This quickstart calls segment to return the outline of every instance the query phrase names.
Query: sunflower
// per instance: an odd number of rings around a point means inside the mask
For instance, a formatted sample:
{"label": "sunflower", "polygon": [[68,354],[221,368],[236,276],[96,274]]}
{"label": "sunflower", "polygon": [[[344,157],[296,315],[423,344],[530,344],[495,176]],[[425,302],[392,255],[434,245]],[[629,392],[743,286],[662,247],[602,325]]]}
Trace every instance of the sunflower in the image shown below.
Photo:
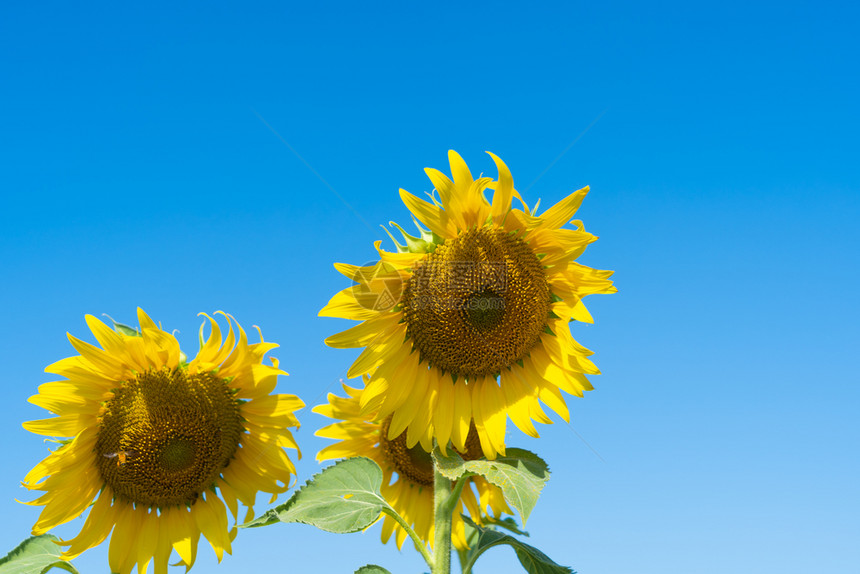
{"label": "sunflower", "polygon": [[[532,422],[551,423],[540,402],[569,422],[569,413],[561,391],[579,396],[593,388],[585,374],[599,374],[589,351],[574,340],[569,329],[569,321],[594,322],[581,300],[588,294],[616,292],[609,278],[613,272],[592,269],[574,261],[596,237],[585,231],[581,221],[573,220],[574,228],[566,228],[589,190],[583,187],[539,215],[524,203],[505,164],[491,153],[499,172],[498,181],[484,177],[474,180],[465,162],[454,150],[448,153],[454,181],[435,169],[425,169],[438,194],[429,203],[401,189],[400,196],[416,220],[420,236],[403,233],[405,243],[395,253],[383,251],[376,241],[380,262],[364,267],[335,263],[337,270],[358,283],[336,294],[319,315],[363,321],[358,325],[325,340],[330,347],[365,347],[347,373],[350,378],[372,373],[372,378],[360,401],[361,415],[376,412],[381,419],[391,416],[389,440],[407,430],[407,449],[419,442],[429,451],[434,438],[443,449],[450,440],[457,449],[464,450],[470,426],[474,422],[484,454],[489,460],[505,450],[506,417],[529,436],[539,436]],[[493,190],[492,202],[484,198],[486,189]],[[514,197],[522,203],[522,209],[511,207]]]}
{"label": "sunflower", "polygon": [[[314,412],[339,421],[316,431],[317,436],[340,440],[340,442],[323,448],[316,456],[319,461],[360,456],[374,460],[383,470],[382,495],[406,521],[424,542],[432,544],[434,529],[434,471],[431,455],[419,444],[407,448],[407,437],[405,432],[388,439],[392,416],[382,419],[367,418],[361,415],[360,403],[364,389],[356,389],[343,384],[348,397],[344,398],[328,393],[328,403],[314,407]],[[486,512],[498,518],[503,513],[513,514],[503,499],[502,491],[479,476],[472,476],[463,488],[458,505],[453,514],[452,539],[456,549],[467,549],[464,523],[461,513],[468,513],[476,523],[483,524]],[[397,548],[401,547],[408,533],[391,517],[384,513],[381,538],[386,544],[394,532]],[[458,452],[466,461],[481,458],[482,453],[474,425],[472,425],[463,449]]]}
{"label": "sunflower", "polygon": [[272,501],[289,487],[296,470],[283,448],[299,449],[287,427],[299,427],[293,412],[305,405],[294,395],[271,395],[282,372],[274,358],[271,365],[263,365],[264,354],[278,345],[264,342],[249,344],[243,329],[224,313],[230,328],[224,343],[217,322],[207,315],[212,331],[205,344],[201,325],[199,355],[187,364],[175,336],[161,329],[139,308],[139,331],[124,327],[115,331],[91,315],[85,319],[102,349],[69,335],[70,342],[79,354],[48,366],[46,371],[66,378],[41,385],[30,402],[60,416],[24,423],[24,428],[39,435],[71,437],[26,475],[22,485],[45,494],[27,504],[45,506],[32,531],[37,536],[78,516],[93,505],[78,536],[62,543],[70,546],[61,557],[68,560],[101,543],[113,531],[109,549],[109,566],[114,573],[127,574],[137,565],[138,574],[144,574],[153,558],[155,573],[165,573],[173,549],[188,570],[194,563],[200,534],[207,538],[220,562],[224,552],[230,553],[236,528],[229,529],[227,507],[237,521],[239,501],[248,508],[245,520],[251,518],[257,491],[273,493]]}

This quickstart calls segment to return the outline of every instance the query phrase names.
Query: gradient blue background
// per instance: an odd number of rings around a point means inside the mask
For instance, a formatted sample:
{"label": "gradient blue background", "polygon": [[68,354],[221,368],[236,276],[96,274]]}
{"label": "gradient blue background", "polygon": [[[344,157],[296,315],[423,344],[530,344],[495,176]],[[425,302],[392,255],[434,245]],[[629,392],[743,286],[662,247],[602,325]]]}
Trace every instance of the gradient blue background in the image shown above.
{"label": "gradient blue background", "polygon": [[[349,283],[331,268],[334,261],[360,263],[372,260],[380,223],[409,220],[396,190],[429,191],[425,166],[447,169],[446,151],[458,149],[475,172],[496,173],[486,149],[503,157],[527,199],[548,205],[587,183],[593,187],[579,214],[600,238],[581,261],[616,272],[617,295],[590,297],[596,325],[573,325],[574,337],[597,352],[596,391],[571,401],[573,430],[563,423],[545,427],[538,442],[510,429],[507,443],[535,450],[549,461],[554,474],[527,526],[533,544],[583,574],[860,572],[860,380],[858,376],[860,205],[857,9],[846,3],[556,3],[552,4],[356,3],[200,5],[41,2],[5,4],[0,17],[0,247],[3,384],[0,555],[26,536],[39,511],[13,501],[28,495],[17,483],[48,451],[40,438],[22,431],[21,422],[44,414],[25,400],[52,377],[41,372],[47,364],[74,353],[64,332],[91,340],[82,316],[105,313],[130,323],[139,304],[195,353],[199,311],[227,310],[246,326],[260,325],[290,376],[278,385],[313,406],[334,390],[357,352],[329,349],[321,341],[350,322],[315,317],[332,294]],[[423,563],[413,550],[380,545],[378,526],[363,534],[331,536],[301,524],[242,531],[221,567],[203,541],[196,572],[348,572],[369,561],[398,573],[421,571]],[[306,410],[302,412],[300,482],[320,469],[313,456],[327,442],[312,435],[326,420]],[[477,573],[519,571],[511,549],[494,549],[478,564]],[[84,574],[108,572],[105,544],[75,561]],[[349,209],[259,118],[263,118],[349,204]],[[83,523],[77,519],[57,533],[70,537]]]}

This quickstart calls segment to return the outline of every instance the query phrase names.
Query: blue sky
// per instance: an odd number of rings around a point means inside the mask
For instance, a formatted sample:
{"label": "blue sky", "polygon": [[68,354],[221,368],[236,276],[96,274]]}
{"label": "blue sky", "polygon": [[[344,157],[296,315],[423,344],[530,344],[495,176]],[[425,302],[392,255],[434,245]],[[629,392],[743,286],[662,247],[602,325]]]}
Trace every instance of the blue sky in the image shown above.
{"label": "blue sky", "polygon": [[[278,387],[316,405],[334,389],[357,353],[326,348],[321,341],[349,323],[315,316],[334,292],[348,285],[331,263],[371,261],[382,223],[409,220],[396,190],[430,191],[423,167],[447,169],[446,150],[457,149],[476,173],[496,174],[485,149],[502,156],[529,201],[549,205],[588,183],[592,189],[579,214],[599,240],[581,259],[585,264],[616,271],[617,295],[591,297],[595,324],[572,327],[604,372],[584,399],[571,399],[572,429],[561,421],[530,440],[510,425],[508,443],[537,451],[549,462],[554,475],[528,524],[532,543],[582,574],[858,572],[860,531],[858,386],[860,205],[857,8],[845,3],[551,3],[528,7],[523,4],[390,3],[142,5],[48,3],[5,5],[0,16],[0,159],[0,297],[4,318],[0,339],[7,395],[0,407],[5,463],[0,471],[0,549],[11,549],[26,535],[38,512],[13,500],[27,495],[17,483],[47,452],[39,437],[24,432],[20,423],[43,415],[25,400],[45,381],[44,366],[73,353],[64,332],[89,338],[83,315],[106,313],[130,323],[138,304],[179,337],[188,353],[196,352],[197,312],[223,309],[282,345],[274,354],[291,374]],[[217,572],[231,573],[283,564],[295,571],[347,572],[371,560],[400,573],[421,571],[418,553],[379,544],[379,531],[336,537],[299,524],[244,531]],[[326,420],[306,410],[302,412],[300,482],[319,469],[313,455],[328,442],[311,436]],[[476,574],[512,570],[513,551],[497,548],[479,562]],[[83,573],[108,572],[105,546],[76,560]],[[200,572],[215,571],[213,554],[201,545]],[[81,521],[58,533],[70,537]]]}

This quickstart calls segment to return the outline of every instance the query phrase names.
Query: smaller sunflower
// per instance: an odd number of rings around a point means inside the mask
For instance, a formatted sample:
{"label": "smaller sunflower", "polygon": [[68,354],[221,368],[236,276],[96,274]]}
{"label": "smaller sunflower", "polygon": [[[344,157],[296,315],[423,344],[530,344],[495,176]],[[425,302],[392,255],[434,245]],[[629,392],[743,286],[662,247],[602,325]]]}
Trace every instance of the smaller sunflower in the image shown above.
{"label": "smaller sunflower", "polygon": [[188,570],[193,566],[201,533],[207,538],[220,562],[224,552],[230,553],[236,527],[230,528],[226,508],[238,521],[238,501],[248,508],[245,521],[251,519],[257,491],[273,493],[272,500],[288,489],[296,470],[283,448],[299,450],[288,427],[300,426],[293,412],[305,406],[295,395],[271,395],[282,372],[276,360],[264,366],[264,355],[278,345],[261,341],[250,345],[244,330],[225,313],[230,329],[224,342],[217,322],[208,316],[212,332],[204,344],[201,325],[201,351],[189,364],[174,336],[158,326],[139,308],[139,331],[127,327],[116,331],[89,314],[85,318],[102,349],[69,335],[71,344],[80,354],[50,365],[46,371],[66,378],[41,385],[30,402],[60,416],[24,423],[24,428],[36,434],[70,438],[26,475],[22,485],[45,494],[28,504],[45,506],[32,531],[37,536],[90,510],[79,535],[61,544],[71,546],[61,557],[68,560],[101,543],[112,533],[109,550],[110,571],[127,574],[137,565],[138,574],[145,574],[153,557],[155,574],[165,574],[173,549]]}
{"label": "smaller sunflower", "polygon": [[[339,421],[316,431],[317,436],[341,441],[324,448],[317,455],[317,461],[363,456],[374,460],[383,470],[382,495],[426,543],[432,544],[434,533],[434,498],[433,487],[434,473],[431,455],[420,443],[407,448],[407,433],[403,432],[392,439],[388,439],[392,416],[376,421],[361,415],[360,401],[364,389],[353,388],[343,384],[346,399],[329,392],[327,404],[315,406],[313,412]],[[513,514],[504,500],[501,490],[479,476],[467,478],[469,482],[463,489],[458,506],[454,512],[452,526],[452,542],[457,549],[467,549],[464,523],[461,513],[467,513],[477,524],[484,524],[483,517],[488,514],[499,518],[502,513]],[[388,515],[383,515],[381,539],[386,544],[394,532],[397,545],[400,549],[408,533]],[[473,423],[466,439],[465,449],[455,449],[465,460],[474,460],[483,457],[477,432]]]}

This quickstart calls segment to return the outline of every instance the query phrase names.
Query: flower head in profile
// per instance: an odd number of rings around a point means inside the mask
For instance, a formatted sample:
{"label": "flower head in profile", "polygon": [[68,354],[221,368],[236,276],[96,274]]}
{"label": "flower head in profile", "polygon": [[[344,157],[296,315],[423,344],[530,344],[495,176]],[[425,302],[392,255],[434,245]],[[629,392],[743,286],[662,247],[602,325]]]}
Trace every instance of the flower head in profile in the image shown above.
{"label": "flower head in profile", "polygon": [[[392,439],[388,438],[392,417],[378,420],[360,415],[360,401],[364,390],[342,385],[348,397],[342,398],[330,393],[327,404],[317,406],[312,411],[338,421],[319,430],[315,435],[340,441],[322,449],[317,456],[319,461],[360,456],[374,460],[383,471],[382,495],[407,522],[425,543],[432,543],[434,531],[434,471],[431,455],[419,443],[410,448],[406,446],[406,434],[402,433]],[[467,549],[465,526],[461,514],[468,514],[477,524],[483,524],[485,515],[500,517],[502,513],[512,514],[499,488],[488,483],[483,477],[474,476],[464,479],[470,481],[463,489],[452,521],[452,542],[457,549]],[[390,516],[383,513],[382,542],[387,543],[393,532],[398,548],[402,545],[408,533]],[[458,452],[466,461],[481,458],[482,454],[474,426],[467,437],[466,447]]]}
{"label": "flower head in profile", "polygon": [[166,572],[171,552],[176,551],[182,564],[192,567],[201,533],[208,540],[220,561],[224,552],[230,553],[236,530],[228,524],[227,508],[237,521],[240,502],[248,508],[245,520],[251,518],[257,491],[272,493],[272,499],[289,488],[296,469],[283,448],[298,449],[289,428],[300,425],[293,413],[304,405],[295,395],[272,394],[281,371],[275,359],[263,365],[264,354],[278,345],[261,341],[250,345],[243,329],[224,313],[230,327],[224,341],[217,321],[207,316],[212,331],[204,344],[201,325],[201,352],[187,363],[175,337],[155,324],[142,310],[138,309],[140,329],[120,328],[114,330],[91,315],[85,318],[101,348],[68,335],[78,355],[66,358],[45,368],[64,379],[42,385],[29,401],[59,416],[23,423],[26,429],[39,435],[70,438],[26,475],[23,486],[44,493],[30,504],[44,507],[32,533],[39,535],[82,514],[92,505],[78,536],[62,543],[69,546],[62,558],[71,559],[110,538],[109,563],[112,572],[127,574],[137,565],[138,574],[145,573],[151,560],[157,574]]}
{"label": "flower head in profile", "polygon": [[[380,262],[362,267],[337,263],[334,267],[358,284],[337,293],[319,315],[358,320],[360,324],[325,340],[329,346],[364,348],[349,370],[349,378],[370,374],[372,379],[360,399],[360,415],[375,413],[382,421],[390,417],[389,440],[406,432],[406,448],[412,448],[419,442],[430,451],[434,439],[444,450],[450,441],[459,450],[465,450],[470,426],[474,422],[483,452],[489,460],[504,452],[507,417],[526,434],[538,436],[533,421],[552,422],[541,407],[542,403],[569,421],[569,413],[561,391],[578,396],[593,388],[586,375],[600,373],[588,357],[593,353],[572,339],[570,321],[593,322],[581,299],[592,293],[614,293],[609,271],[594,270],[575,261],[596,237],[585,230],[581,221],[572,219],[589,189],[583,187],[539,215],[520,198],[507,165],[491,153],[499,174],[497,180],[482,177],[475,180],[461,157],[451,150],[449,157],[453,179],[434,169],[425,170],[436,190],[427,202],[401,189],[401,198],[419,223],[419,237],[406,234],[396,253],[383,251],[377,241]],[[514,198],[523,208],[513,207]],[[492,190],[491,201],[484,193]]]}

